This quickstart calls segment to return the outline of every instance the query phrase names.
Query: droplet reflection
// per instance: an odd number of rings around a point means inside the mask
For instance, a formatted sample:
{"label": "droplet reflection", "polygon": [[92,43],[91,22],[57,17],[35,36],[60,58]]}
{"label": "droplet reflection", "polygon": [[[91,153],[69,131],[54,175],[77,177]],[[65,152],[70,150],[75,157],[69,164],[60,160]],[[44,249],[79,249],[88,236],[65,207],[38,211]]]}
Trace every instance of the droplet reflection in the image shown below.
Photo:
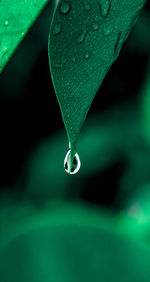
{"label": "droplet reflection", "polygon": [[79,170],[81,166],[80,158],[79,157],[78,153],[75,153],[72,163],[71,160],[71,149],[68,150],[70,151],[68,151],[64,160],[64,165],[65,171],[69,174],[76,174]]}

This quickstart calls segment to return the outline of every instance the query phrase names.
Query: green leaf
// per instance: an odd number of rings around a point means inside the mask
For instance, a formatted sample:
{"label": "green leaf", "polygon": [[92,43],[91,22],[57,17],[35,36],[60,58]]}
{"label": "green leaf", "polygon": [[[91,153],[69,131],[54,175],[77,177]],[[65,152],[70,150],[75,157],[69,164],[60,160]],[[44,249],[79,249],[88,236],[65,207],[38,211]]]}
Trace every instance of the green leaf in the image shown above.
{"label": "green leaf", "polygon": [[0,72],[1,72],[18,45],[36,18],[43,8],[44,6],[48,1],[49,0],[22,0],[18,1],[10,0],[3,0],[1,1],[0,2]]}
{"label": "green leaf", "polygon": [[137,17],[138,13],[144,4],[146,0],[124,0],[120,1],[112,0],[75,0],[69,1],[60,0],[55,11],[52,22],[51,27],[48,46],[49,50],[50,69],[55,90],[70,143],[75,144],[77,140],[79,133],[94,97],[110,67],[118,56],[121,48],[131,29]]}

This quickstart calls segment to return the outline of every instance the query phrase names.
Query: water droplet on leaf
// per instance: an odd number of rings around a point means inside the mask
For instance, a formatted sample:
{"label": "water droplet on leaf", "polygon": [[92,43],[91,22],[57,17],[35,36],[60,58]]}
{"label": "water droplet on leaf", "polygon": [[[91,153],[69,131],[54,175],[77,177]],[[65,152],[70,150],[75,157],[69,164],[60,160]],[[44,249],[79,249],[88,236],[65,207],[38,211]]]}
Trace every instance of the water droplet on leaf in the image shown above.
{"label": "water droplet on leaf", "polygon": [[93,23],[92,27],[94,31],[98,30],[99,28],[99,24],[97,23]]}
{"label": "water droplet on leaf", "polygon": [[53,31],[55,35],[58,35],[61,31],[61,26],[62,28],[61,24],[57,23],[56,23],[54,27],[54,30]]}
{"label": "water droplet on leaf", "polygon": [[64,160],[64,165],[65,171],[69,174],[76,174],[79,170],[81,166],[80,158],[79,157],[78,153],[74,153],[76,154],[72,157],[71,155],[72,153],[70,148],[69,151],[68,151]]}
{"label": "water droplet on leaf", "polygon": [[84,57],[86,58],[84,59],[89,59],[89,52],[86,52]]}
{"label": "water droplet on leaf", "polygon": [[87,33],[87,29],[84,29],[80,34],[77,39],[77,41],[80,45],[81,42],[82,44],[85,39]]}
{"label": "water droplet on leaf", "polygon": [[60,7],[60,12],[65,15],[66,14],[68,14],[71,8],[71,7],[70,3],[66,1],[67,2],[63,2]]}
{"label": "water droplet on leaf", "polygon": [[111,5],[111,1],[109,0],[97,0],[98,6],[99,4],[100,13],[102,17],[107,17],[110,11]]}

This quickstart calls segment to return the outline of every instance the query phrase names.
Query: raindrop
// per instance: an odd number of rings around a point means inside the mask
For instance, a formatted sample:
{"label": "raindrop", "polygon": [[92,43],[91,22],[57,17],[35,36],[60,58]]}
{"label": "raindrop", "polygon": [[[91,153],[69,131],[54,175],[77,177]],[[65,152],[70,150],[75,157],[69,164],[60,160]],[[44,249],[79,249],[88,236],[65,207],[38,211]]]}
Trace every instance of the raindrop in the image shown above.
{"label": "raindrop", "polygon": [[53,31],[55,35],[58,35],[61,31],[62,26],[61,25],[60,23],[56,23],[54,27],[54,30]]}
{"label": "raindrop", "polygon": [[60,10],[61,13],[65,15],[66,14],[68,14],[71,8],[71,7],[70,3],[66,1],[66,2],[61,3]]}
{"label": "raindrop", "polygon": [[69,174],[76,174],[79,170],[81,166],[80,158],[79,157],[78,153],[75,153],[75,154],[72,158],[71,153],[72,153],[70,148],[66,155],[64,161],[64,165],[65,171]]}
{"label": "raindrop", "polygon": [[107,17],[110,11],[111,5],[111,1],[109,0],[97,0],[98,6],[99,4],[100,12],[101,16],[103,17]]}
{"label": "raindrop", "polygon": [[84,29],[80,34],[77,39],[77,41],[80,45],[81,42],[82,44],[85,39],[87,33],[87,29]]}
{"label": "raindrop", "polygon": [[89,59],[89,52],[86,52],[84,56],[86,58],[84,59]]}
{"label": "raindrop", "polygon": [[97,23],[93,23],[92,26],[93,30],[95,31],[99,29],[99,24]]}

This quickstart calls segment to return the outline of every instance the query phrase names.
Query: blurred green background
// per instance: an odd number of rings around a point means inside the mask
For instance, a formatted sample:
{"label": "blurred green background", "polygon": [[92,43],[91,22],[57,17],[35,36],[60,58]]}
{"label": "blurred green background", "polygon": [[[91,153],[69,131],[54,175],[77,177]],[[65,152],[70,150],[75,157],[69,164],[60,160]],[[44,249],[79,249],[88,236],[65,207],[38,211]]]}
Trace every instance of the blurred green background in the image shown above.
{"label": "blurred green background", "polygon": [[[64,158],[68,148],[68,142],[52,83],[50,75],[47,50],[48,34],[53,11],[56,1],[50,1],[35,22],[13,55],[0,76],[0,193],[0,242],[3,249],[0,253],[0,281],[85,281],[134,281],[139,282],[150,281],[149,261],[150,257],[149,243],[150,239],[150,5],[148,1],[124,45],[119,57],[110,70],[96,96],[91,107],[80,135],[77,146],[82,165],[78,175],[67,175],[63,167]],[[4,248],[4,242],[16,238]],[[65,223],[60,217],[64,213]],[[91,225],[96,217],[95,226]],[[6,273],[9,266],[10,272]],[[17,265],[16,270],[13,265]]]}

